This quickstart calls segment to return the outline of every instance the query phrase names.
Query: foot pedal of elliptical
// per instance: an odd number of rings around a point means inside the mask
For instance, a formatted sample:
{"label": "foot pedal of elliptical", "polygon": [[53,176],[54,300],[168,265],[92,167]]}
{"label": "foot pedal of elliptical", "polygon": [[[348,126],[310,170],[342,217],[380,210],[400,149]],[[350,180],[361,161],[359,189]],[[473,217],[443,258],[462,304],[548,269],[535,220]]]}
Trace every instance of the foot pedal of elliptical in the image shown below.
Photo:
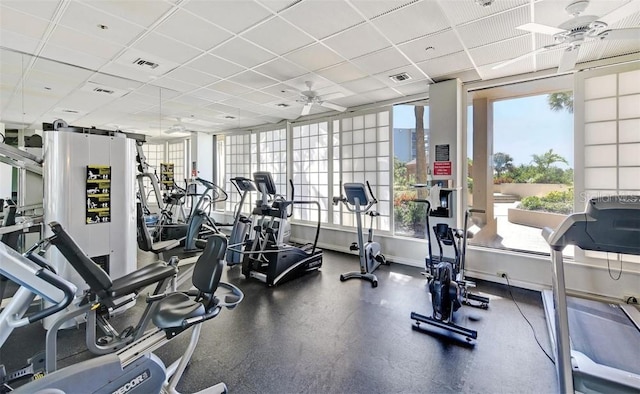
{"label": "foot pedal of elliptical", "polygon": [[359,249],[359,248],[356,242],[353,242],[350,246],[350,248],[349,246],[350,251],[358,251]]}
{"label": "foot pedal of elliptical", "polygon": [[128,326],[120,333],[119,338],[122,339],[126,338],[133,334],[134,327],[132,326]]}

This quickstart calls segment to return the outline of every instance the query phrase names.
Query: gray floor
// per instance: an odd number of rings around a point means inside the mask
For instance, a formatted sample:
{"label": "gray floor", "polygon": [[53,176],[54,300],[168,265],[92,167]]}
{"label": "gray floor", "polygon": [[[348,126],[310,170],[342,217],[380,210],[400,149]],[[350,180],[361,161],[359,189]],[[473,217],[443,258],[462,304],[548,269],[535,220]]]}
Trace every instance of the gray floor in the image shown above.
{"label": "gray floor", "polygon": [[[492,299],[487,311],[464,307],[458,314],[458,324],[478,330],[478,339],[473,348],[449,333],[426,334],[412,329],[411,312],[430,313],[430,305],[424,279],[416,268],[394,264],[377,269],[379,287],[373,289],[368,282],[356,280],[341,283],[338,274],[358,268],[357,257],[326,251],[322,271],[273,288],[268,288],[258,281],[244,279],[239,268],[225,269],[223,279],[239,286],[245,293],[245,300],[234,310],[225,310],[216,318],[206,322],[191,364],[178,387],[183,392],[194,392],[223,380],[234,393],[550,393],[558,391],[553,365],[538,347],[531,331],[510,297],[506,286],[479,282],[478,291]],[[19,366],[28,357],[43,346],[45,332],[39,325],[15,331],[0,352],[0,363],[6,364],[8,370]],[[514,289],[514,296],[534,327],[543,346],[548,349],[549,343],[540,293]],[[67,330],[59,335],[59,364],[65,365],[91,356],[83,348],[82,332]],[[156,353],[168,364],[183,351],[189,334],[182,334]],[[127,320],[128,316],[121,316],[112,320]]]}

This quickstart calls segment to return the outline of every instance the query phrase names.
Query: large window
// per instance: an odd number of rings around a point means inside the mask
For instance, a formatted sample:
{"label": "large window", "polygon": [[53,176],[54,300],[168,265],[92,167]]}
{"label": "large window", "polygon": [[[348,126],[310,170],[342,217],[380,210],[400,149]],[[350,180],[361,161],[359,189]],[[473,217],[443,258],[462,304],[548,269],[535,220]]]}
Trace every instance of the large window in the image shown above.
{"label": "large window", "polygon": [[[243,177],[252,178],[251,165],[251,134],[244,134],[242,135],[228,135],[224,137],[225,149],[224,148],[225,158],[225,176],[224,180],[225,190],[229,194],[229,198],[226,203],[225,211],[230,212],[235,211],[240,200],[240,196],[235,191],[235,187],[231,184],[230,179],[234,177]],[[250,207],[251,201],[246,201],[244,211],[250,211]]]}
{"label": "large window", "polygon": [[[148,163],[150,172],[155,174],[160,178],[160,163],[164,162],[164,150],[165,144],[150,144],[146,143],[141,146]],[[150,179],[146,178],[143,179],[144,187],[144,192],[149,203],[157,203],[157,199],[152,187]]]}
{"label": "large window", "polygon": [[258,132],[258,137],[260,142],[258,147],[259,149],[257,165],[260,171],[269,171],[273,176],[277,192],[285,197],[287,194],[287,167],[286,136],[286,129],[280,129],[276,130]]}
{"label": "large window", "polygon": [[[318,201],[321,207],[320,212],[320,221],[328,224],[329,200],[329,132],[328,128],[329,122],[324,122],[293,126],[293,182],[295,189],[295,200]],[[296,205],[294,209],[294,219],[306,221],[317,221],[317,208],[313,206]]]}
{"label": "large window", "polygon": [[[550,93],[521,96],[525,89],[516,87],[517,96],[500,95],[492,96],[488,99],[474,99],[474,105],[478,105],[473,114],[478,117],[478,122],[468,121],[478,128],[476,138],[472,139],[475,144],[486,144],[482,150],[474,150],[479,162],[472,161],[470,167],[483,169],[488,156],[486,180],[473,178],[473,207],[487,210],[486,220],[490,225],[484,228],[480,235],[470,240],[471,244],[528,252],[549,254],[549,248],[541,233],[541,227],[555,228],[565,216],[573,212],[574,202],[574,158],[573,91],[563,91]],[[498,92],[510,93],[508,88],[504,88]],[[574,249],[568,248],[564,252],[572,254]]]}
{"label": "large window", "polygon": [[[380,216],[374,223],[374,228],[386,231],[391,231],[391,146],[390,123],[390,110],[385,110],[358,116],[340,119],[339,130],[334,130],[334,134],[339,131],[341,152],[340,158],[341,179],[343,183],[353,182],[364,183],[368,181],[379,203],[373,209],[379,212]],[[340,205],[337,209],[342,210],[342,225],[349,226],[355,226],[354,216]]]}
{"label": "large window", "polygon": [[[393,139],[394,201],[393,205],[395,234],[403,236],[425,238],[426,207],[424,203],[415,203],[411,201],[418,197],[418,191],[424,194],[419,197],[426,197],[426,190],[413,187],[416,183],[426,184],[428,182],[429,154],[429,107],[422,105],[395,105],[393,111]],[[422,127],[416,120],[422,113]]]}
{"label": "large window", "polygon": [[167,163],[174,163],[174,178],[176,183],[181,187],[185,187],[185,179],[189,178],[185,164],[186,160],[186,146],[187,142],[185,140],[181,140],[176,142],[169,142],[168,146],[168,150]]}

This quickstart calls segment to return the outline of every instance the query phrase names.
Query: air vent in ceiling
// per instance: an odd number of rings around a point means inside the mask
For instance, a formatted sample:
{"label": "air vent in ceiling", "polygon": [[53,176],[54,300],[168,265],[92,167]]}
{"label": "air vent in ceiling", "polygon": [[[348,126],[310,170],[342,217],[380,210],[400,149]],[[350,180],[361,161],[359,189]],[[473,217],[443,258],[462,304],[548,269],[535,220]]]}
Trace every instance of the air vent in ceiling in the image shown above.
{"label": "air vent in ceiling", "polygon": [[63,109],[59,112],[68,113],[73,113],[75,114],[80,112],[76,110],[65,109]]}
{"label": "air vent in ceiling", "polygon": [[138,58],[132,63],[135,65],[145,68],[156,69],[159,65],[159,64],[142,58]]}
{"label": "air vent in ceiling", "polygon": [[393,80],[395,82],[401,82],[406,81],[412,79],[410,75],[408,73],[404,72],[399,74],[389,76],[389,78]]}
{"label": "air vent in ceiling", "polygon": [[101,88],[94,88],[93,91],[99,93],[109,94],[113,94],[115,92],[112,90]]}

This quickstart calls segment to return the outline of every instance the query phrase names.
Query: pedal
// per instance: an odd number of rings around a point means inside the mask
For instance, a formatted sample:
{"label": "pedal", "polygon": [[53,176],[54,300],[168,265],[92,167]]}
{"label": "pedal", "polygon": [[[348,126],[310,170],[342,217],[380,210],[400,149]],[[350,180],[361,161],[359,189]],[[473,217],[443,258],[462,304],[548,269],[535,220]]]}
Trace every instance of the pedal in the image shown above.
{"label": "pedal", "polygon": [[359,249],[359,248],[356,242],[353,242],[350,246],[350,248],[349,246],[350,251],[358,251]]}
{"label": "pedal", "polygon": [[96,341],[98,345],[105,346],[109,344],[113,341],[114,338],[110,336],[103,336],[99,338]]}
{"label": "pedal", "polygon": [[128,326],[123,330],[119,336],[120,339],[123,339],[128,337],[133,334],[134,328],[133,326]]}
{"label": "pedal", "polygon": [[387,262],[385,256],[381,254],[379,254],[375,256],[374,259],[381,264],[387,264]]}

